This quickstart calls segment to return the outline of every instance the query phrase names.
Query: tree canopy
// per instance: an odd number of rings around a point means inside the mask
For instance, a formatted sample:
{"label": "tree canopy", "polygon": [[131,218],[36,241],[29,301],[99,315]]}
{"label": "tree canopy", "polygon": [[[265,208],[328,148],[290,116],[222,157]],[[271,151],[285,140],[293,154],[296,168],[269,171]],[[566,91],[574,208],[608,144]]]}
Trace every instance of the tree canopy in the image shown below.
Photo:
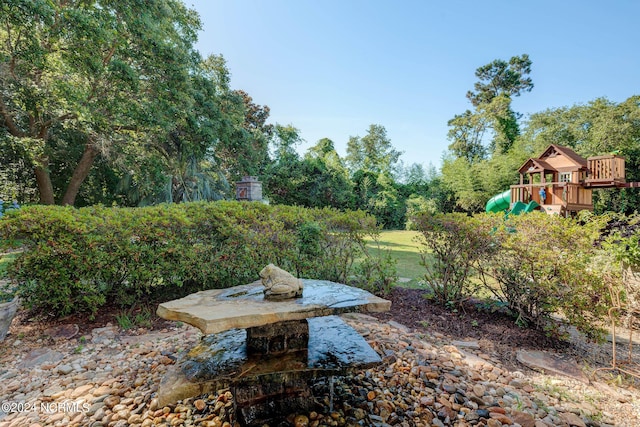
{"label": "tree canopy", "polygon": [[[61,138],[59,142],[81,146],[81,154],[73,163],[67,186],[59,201],[71,205],[98,156],[113,157],[130,150],[129,145],[145,146],[165,138],[179,127],[181,132],[207,139],[220,121],[201,119],[196,102],[197,92],[201,90],[200,57],[193,47],[200,24],[199,17],[179,0],[160,0],[149,3],[126,0],[100,1],[33,1],[7,0],[0,5],[0,116],[7,136],[23,148],[33,165],[41,202],[50,204],[56,201],[51,177],[65,172],[51,168],[54,151],[53,136],[75,131],[76,138]],[[74,151],[71,146],[57,146],[61,150]]]}
{"label": "tree canopy", "polygon": [[390,173],[398,161],[402,153],[394,149],[389,138],[388,138],[386,129],[382,125],[372,124],[367,131],[367,135],[363,137],[355,136],[350,137],[347,146],[347,155],[346,159],[349,169],[354,172],[360,169],[380,173]]}

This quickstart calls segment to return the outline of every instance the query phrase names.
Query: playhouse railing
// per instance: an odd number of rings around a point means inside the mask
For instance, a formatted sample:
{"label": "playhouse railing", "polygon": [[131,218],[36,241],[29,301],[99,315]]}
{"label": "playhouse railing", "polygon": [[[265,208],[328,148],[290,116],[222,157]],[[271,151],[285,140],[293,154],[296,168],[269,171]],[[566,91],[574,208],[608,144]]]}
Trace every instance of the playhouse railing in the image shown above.
{"label": "playhouse railing", "polygon": [[588,176],[584,183],[590,186],[607,185],[612,185],[616,183],[623,183],[626,181],[625,172],[625,159],[622,157],[614,155],[608,155],[606,156],[601,156],[591,157],[587,159],[588,163]]}
{"label": "playhouse railing", "polygon": [[[543,184],[539,183],[533,184],[511,185],[511,203],[518,201],[525,203],[534,201],[542,205],[561,205],[565,207],[574,205],[587,206],[592,206],[592,193],[590,189],[583,188],[580,184],[563,182],[548,182]],[[544,203],[541,202],[539,193],[540,187],[545,187],[546,193],[546,199]]]}

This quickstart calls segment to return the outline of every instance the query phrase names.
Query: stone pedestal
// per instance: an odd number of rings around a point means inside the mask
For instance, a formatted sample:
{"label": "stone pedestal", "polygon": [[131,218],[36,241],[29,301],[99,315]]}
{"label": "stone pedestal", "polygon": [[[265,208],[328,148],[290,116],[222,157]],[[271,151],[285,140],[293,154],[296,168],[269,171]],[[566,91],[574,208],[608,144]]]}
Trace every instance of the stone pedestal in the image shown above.
{"label": "stone pedestal", "polygon": [[306,350],[308,345],[309,337],[309,328],[307,320],[300,320],[281,322],[270,325],[247,328],[247,351],[249,354],[270,355],[275,355],[290,351]]}
{"label": "stone pedestal", "polygon": [[270,376],[257,377],[245,380],[233,385],[231,389],[234,396],[236,408],[236,414],[241,424],[245,426],[261,426],[272,423],[293,412],[308,412],[321,409],[313,399],[311,389],[305,380],[300,378],[281,378],[281,374],[274,374]]}
{"label": "stone pedestal", "polygon": [[275,381],[280,383],[293,382],[299,388],[308,381],[333,376],[339,376],[369,368],[381,363],[381,358],[369,345],[366,340],[337,316],[308,319],[309,333],[308,345],[306,349],[267,355],[248,352],[247,331],[242,329],[235,329],[203,337],[201,343],[188,352],[182,360],[172,367],[161,383],[158,392],[159,405],[164,406],[183,399],[229,387],[237,387],[243,384],[258,384]]}
{"label": "stone pedestal", "polygon": [[327,281],[305,280],[302,298],[279,301],[264,300],[261,282],[220,290],[203,291],[181,299],[161,304],[158,309],[159,316],[171,320],[178,320],[197,326],[206,334],[199,345],[192,349],[163,379],[158,390],[159,407],[183,399],[229,387],[234,395],[237,416],[243,425],[254,426],[269,424],[289,413],[312,410],[315,403],[308,385],[309,381],[346,374],[375,366],[381,362],[381,358],[356,331],[341,320],[336,314],[355,312],[373,312],[388,311],[390,303],[363,290]]}

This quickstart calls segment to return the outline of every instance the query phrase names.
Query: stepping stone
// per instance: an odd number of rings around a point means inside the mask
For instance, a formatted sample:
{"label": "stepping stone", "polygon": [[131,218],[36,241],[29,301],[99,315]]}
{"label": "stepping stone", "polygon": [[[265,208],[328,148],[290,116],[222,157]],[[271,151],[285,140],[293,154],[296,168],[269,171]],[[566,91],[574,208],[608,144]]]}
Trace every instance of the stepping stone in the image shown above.
{"label": "stepping stone", "polygon": [[55,326],[48,328],[44,331],[45,334],[51,336],[55,341],[59,340],[70,339],[74,337],[78,334],[79,330],[79,326],[76,324],[67,324]]}
{"label": "stepping stone", "polygon": [[480,346],[478,342],[474,340],[456,341],[455,340],[451,342],[451,345],[461,348],[478,349],[480,349]]}
{"label": "stepping stone", "polygon": [[31,368],[47,363],[48,364],[54,364],[60,361],[64,358],[63,354],[57,351],[51,350],[44,348],[37,348],[28,353],[24,360],[19,363],[17,367],[20,369]]}
{"label": "stepping stone", "polygon": [[108,326],[100,328],[94,328],[91,333],[91,341],[96,344],[108,342],[115,339],[117,332],[117,328],[113,326]]}
{"label": "stepping stone", "polygon": [[521,363],[535,370],[569,377],[586,384],[590,382],[574,360],[566,356],[542,351],[537,351],[519,350],[517,353],[517,360]]}

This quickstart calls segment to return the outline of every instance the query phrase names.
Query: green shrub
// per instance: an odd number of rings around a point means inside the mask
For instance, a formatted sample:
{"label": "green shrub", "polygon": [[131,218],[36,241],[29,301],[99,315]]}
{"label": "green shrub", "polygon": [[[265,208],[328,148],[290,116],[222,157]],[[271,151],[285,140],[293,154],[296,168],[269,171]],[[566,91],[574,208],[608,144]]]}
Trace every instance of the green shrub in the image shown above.
{"label": "green shrub", "polygon": [[406,199],[407,212],[406,210],[406,222],[405,226],[406,230],[417,230],[416,225],[414,222],[416,217],[425,214],[436,215],[439,211],[436,199],[430,198],[426,198],[425,196],[412,194],[409,198]]}
{"label": "green shrub", "polygon": [[422,236],[423,264],[426,269],[425,280],[432,290],[434,300],[445,305],[452,305],[472,295],[479,296],[488,293],[510,310],[519,325],[544,330],[551,335],[560,335],[563,322],[572,325],[593,339],[602,338],[602,331],[599,326],[607,314],[611,298],[607,289],[612,280],[595,262],[604,255],[593,244],[603,223],[602,218],[592,218],[579,222],[572,219],[538,213],[510,217],[505,221],[502,215],[477,215],[473,218],[458,214],[432,216],[427,214],[416,217],[415,223]]}
{"label": "green shrub", "polygon": [[492,226],[475,218],[462,214],[443,214],[433,215],[427,212],[414,217],[413,224],[421,234],[419,242],[422,246],[421,254],[422,264],[426,268],[425,281],[432,291],[434,300],[442,305],[456,305],[475,293],[475,288],[471,279],[478,261],[494,250],[490,233]]}
{"label": "green shrub", "polygon": [[351,283],[375,294],[385,296],[389,294],[393,286],[398,281],[397,266],[397,259],[393,258],[390,250],[382,250],[378,236],[376,234],[372,240],[377,249],[375,253],[379,254],[379,256],[372,256],[369,251],[365,250],[363,254],[363,258],[355,265],[355,276]]}
{"label": "green shrub", "polygon": [[100,206],[76,209],[70,207],[34,206],[25,208],[0,220],[0,236],[8,240],[20,238],[25,250],[8,268],[8,275],[20,283],[20,292],[26,304],[36,309],[59,316],[81,311],[93,314],[108,301],[115,301],[123,306],[153,298],[175,298],[198,290],[229,287],[257,280],[260,269],[270,262],[303,277],[345,282],[353,272],[355,260],[362,256],[366,237],[378,234],[375,219],[361,212],[341,212],[330,209],[309,209],[285,206],[269,206],[257,203],[221,202],[198,202],[184,204],[162,205],[143,208],[108,208]]}
{"label": "green shrub", "polygon": [[601,272],[592,269],[592,261],[595,251],[593,244],[597,231],[591,224],[581,224],[570,218],[534,212],[529,214],[510,217],[508,221],[496,228],[492,235],[497,249],[478,266],[485,288],[506,304],[516,318],[518,324],[545,330],[551,335],[560,333],[559,322],[552,316],[557,315],[592,338],[599,338],[602,331],[596,326],[605,316],[608,305],[608,294]]}

